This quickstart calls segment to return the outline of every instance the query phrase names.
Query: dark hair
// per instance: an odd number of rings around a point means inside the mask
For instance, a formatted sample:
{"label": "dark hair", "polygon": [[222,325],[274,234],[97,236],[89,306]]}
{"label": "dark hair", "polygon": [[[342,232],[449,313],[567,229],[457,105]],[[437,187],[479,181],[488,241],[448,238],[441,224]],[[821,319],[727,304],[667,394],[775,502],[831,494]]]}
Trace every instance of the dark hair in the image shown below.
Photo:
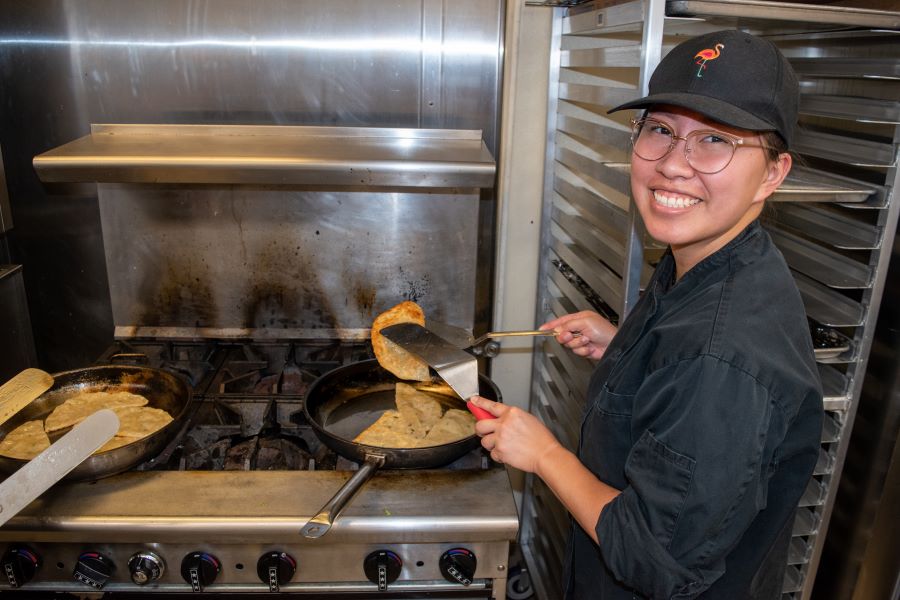
{"label": "dark hair", "polygon": [[[788,145],[782,137],[776,131],[768,131],[766,132],[760,132],[760,137],[763,144],[767,146],[765,153],[767,162],[771,163],[775,162],[780,154],[789,153],[796,162],[797,156],[789,150]],[[773,224],[777,216],[777,210],[774,203],[767,198],[759,218],[763,224]]]}
{"label": "dark hair", "polygon": [[768,131],[766,132],[761,132],[760,135],[762,142],[768,147],[766,150],[766,157],[768,161],[773,162],[777,160],[780,154],[789,152],[787,144],[781,136],[776,131]]}

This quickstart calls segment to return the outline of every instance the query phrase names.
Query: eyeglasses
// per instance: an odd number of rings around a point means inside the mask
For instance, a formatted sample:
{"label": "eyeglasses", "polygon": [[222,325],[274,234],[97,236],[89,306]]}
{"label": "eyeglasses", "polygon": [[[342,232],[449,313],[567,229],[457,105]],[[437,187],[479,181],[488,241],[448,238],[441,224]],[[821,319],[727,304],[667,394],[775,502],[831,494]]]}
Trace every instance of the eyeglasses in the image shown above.
{"label": "eyeglasses", "polygon": [[675,147],[678,140],[684,140],[684,154],[687,161],[695,171],[705,174],[713,174],[724,170],[730,163],[737,147],[752,147],[774,149],[769,146],[748,143],[742,138],[714,130],[696,130],[683,137],[675,135],[673,128],[665,122],[651,118],[631,119],[632,132],[631,139],[634,152],[639,158],[649,161],[657,161],[668,155]]}

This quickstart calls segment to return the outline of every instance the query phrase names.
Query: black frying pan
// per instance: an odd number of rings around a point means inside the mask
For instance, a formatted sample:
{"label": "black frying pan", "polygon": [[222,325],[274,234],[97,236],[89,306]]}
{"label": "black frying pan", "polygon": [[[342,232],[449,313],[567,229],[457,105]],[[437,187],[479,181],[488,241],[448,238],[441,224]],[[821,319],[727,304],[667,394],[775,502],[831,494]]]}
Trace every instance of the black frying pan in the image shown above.
{"label": "black frying pan", "polygon": [[[395,408],[395,385],[398,380],[394,375],[380,367],[376,360],[368,360],[337,368],[318,378],[307,391],[303,412],[319,439],[338,454],[361,463],[360,469],[351,477],[322,510],[300,530],[305,537],[318,538],[327,532],[342,509],[379,467],[399,469],[434,468],[448,464],[477,447],[481,440],[475,435],[445,444],[419,448],[387,448],[356,443],[351,440],[380,417],[385,410]],[[489,378],[479,375],[480,396],[500,402],[500,391]],[[461,399],[448,397],[442,402],[444,409],[450,408],[465,409],[465,404]]]}

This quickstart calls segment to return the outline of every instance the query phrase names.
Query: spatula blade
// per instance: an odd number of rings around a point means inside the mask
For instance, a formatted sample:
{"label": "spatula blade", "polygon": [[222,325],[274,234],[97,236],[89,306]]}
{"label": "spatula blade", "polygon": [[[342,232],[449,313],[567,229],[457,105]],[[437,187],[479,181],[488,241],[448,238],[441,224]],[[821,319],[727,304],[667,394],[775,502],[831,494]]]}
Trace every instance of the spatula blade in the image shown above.
{"label": "spatula blade", "polygon": [[89,416],[58,440],[0,484],[0,527],[83,461],[115,435],[119,428],[120,422],[113,410],[103,409]]}
{"label": "spatula blade", "polygon": [[475,357],[465,352],[424,327],[411,323],[401,323],[381,329],[381,334],[404,349],[426,362],[462,399],[466,400],[479,393],[477,361]]}

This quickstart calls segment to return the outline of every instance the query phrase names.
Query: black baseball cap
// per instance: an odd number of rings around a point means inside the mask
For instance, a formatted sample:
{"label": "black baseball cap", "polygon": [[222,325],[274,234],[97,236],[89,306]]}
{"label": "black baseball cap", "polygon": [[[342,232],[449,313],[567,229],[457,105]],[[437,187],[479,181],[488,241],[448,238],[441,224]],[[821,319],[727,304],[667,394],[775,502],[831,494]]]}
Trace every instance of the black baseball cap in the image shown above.
{"label": "black baseball cap", "polygon": [[689,109],[724,124],[753,131],[776,131],[790,147],[798,114],[799,94],[798,80],[790,64],[774,44],[767,40],[736,30],[724,30],[694,37],[678,45],[662,59],[650,79],[648,95],[613,108],[608,113],[631,108],[646,108],[656,105],[672,105]]}

